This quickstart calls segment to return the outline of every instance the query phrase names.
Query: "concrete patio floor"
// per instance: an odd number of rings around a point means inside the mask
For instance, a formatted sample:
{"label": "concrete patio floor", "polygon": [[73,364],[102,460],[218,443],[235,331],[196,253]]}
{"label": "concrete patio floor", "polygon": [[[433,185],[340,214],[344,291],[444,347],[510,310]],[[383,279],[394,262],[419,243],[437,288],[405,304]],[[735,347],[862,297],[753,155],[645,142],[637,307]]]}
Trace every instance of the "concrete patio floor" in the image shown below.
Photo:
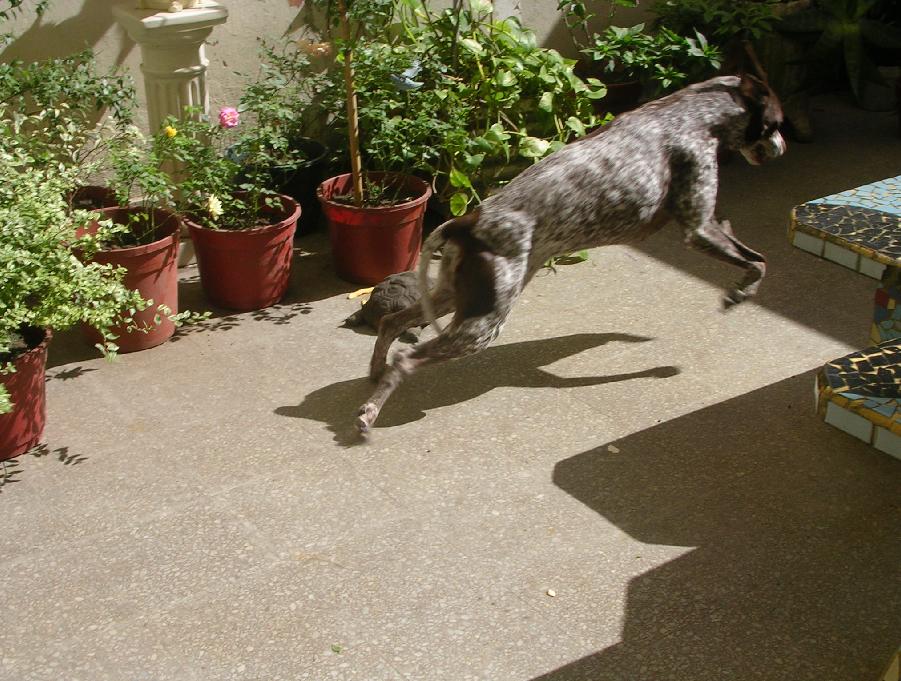
{"label": "concrete patio floor", "polygon": [[[901,463],[820,422],[813,413],[813,373],[825,361],[866,345],[875,281],[793,249],[785,239],[789,209],[800,202],[901,173],[901,142],[893,115],[860,111],[834,97],[815,105],[816,143],[791,145],[786,158],[758,169],[737,160],[722,169],[721,211],[744,241],[768,255],[770,270],[758,298],[724,315],[719,298],[737,272],[683,248],[672,225],[641,246],[593,250],[590,261],[539,276],[527,290],[497,344],[479,356],[424,370],[396,392],[367,442],[352,437],[353,413],[372,388],[364,376],[374,337],[337,326],[360,303],[345,296],[356,287],[333,276],[323,233],[302,238],[290,296],[277,307],[253,313],[216,315],[158,348],[104,362],[75,334],[60,334],[51,346],[46,447],[10,463],[0,502],[8,527],[0,539],[0,567],[5,575],[0,620],[0,680],[272,680],[727,681],[875,681],[901,640]],[[184,271],[182,307],[205,307],[195,271]]]}

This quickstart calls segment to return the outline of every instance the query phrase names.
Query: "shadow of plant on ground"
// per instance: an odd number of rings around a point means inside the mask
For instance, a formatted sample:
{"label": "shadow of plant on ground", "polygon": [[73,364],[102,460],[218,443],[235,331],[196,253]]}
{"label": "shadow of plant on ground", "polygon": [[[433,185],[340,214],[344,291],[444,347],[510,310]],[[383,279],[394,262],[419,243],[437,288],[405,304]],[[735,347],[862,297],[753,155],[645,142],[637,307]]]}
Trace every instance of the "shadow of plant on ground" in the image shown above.
{"label": "shadow of plant on ground", "polygon": [[97,371],[95,368],[85,368],[81,366],[77,366],[58,371],[48,371],[45,377],[45,381],[57,380],[66,381],[78,378],[90,372]]}
{"label": "shadow of plant on ground", "polygon": [[23,471],[20,461],[22,457],[32,456],[38,458],[53,456],[62,464],[68,466],[73,466],[87,461],[90,457],[70,454],[67,446],[51,449],[45,444],[39,444],[23,454],[19,457],[0,462],[0,494],[6,484],[13,484],[20,481],[19,477]]}
{"label": "shadow of plant on ground", "polygon": [[[613,382],[652,377],[665,378],[677,375],[680,371],[677,367],[663,366],[612,375],[566,378],[557,376],[541,368],[562,359],[610,342],[638,343],[653,340],[645,337],[613,333],[581,333],[567,336],[493,346],[475,356],[436,366],[415,374],[402,385],[387,403],[376,425],[376,429],[403,425],[423,418],[427,411],[467,401],[500,387],[562,388],[599,385]],[[357,409],[372,393],[374,387],[367,376],[327,385],[307,395],[300,404],[278,407],[274,412],[280,415],[324,422],[340,446],[348,447],[363,441],[353,425]]]}

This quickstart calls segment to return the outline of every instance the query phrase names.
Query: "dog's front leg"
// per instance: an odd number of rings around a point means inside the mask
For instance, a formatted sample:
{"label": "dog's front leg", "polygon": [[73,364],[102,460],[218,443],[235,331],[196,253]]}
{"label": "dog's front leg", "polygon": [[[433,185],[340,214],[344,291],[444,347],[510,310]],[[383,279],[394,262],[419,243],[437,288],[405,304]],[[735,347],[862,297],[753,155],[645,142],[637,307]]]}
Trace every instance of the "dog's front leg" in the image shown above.
{"label": "dog's front leg", "polygon": [[726,309],[738,304],[755,294],[766,272],[766,262],[764,256],[748,247],[735,237],[728,221],[719,222],[711,220],[698,227],[686,231],[686,243],[692,248],[744,269],[745,275],[737,287],[729,290],[723,301]]}
{"label": "dog's front leg", "polygon": [[[376,341],[370,363],[370,378],[374,381],[379,381],[387,366],[387,355],[392,344],[403,332],[416,326],[420,326],[428,322],[423,313],[421,302],[417,302],[403,310],[385,316],[380,322]],[[453,291],[446,288],[442,288],[432,292],[433,307],[437,316],[442,316],[452,311],[454,307],[454,298]]]}

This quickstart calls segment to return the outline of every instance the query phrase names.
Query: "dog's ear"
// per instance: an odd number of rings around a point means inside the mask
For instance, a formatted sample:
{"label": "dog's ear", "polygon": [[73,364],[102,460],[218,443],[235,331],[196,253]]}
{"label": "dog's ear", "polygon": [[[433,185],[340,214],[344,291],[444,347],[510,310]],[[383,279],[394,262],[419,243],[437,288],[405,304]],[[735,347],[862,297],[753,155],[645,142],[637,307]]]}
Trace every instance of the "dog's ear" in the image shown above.
{"label": "dog's ear", "polygon": [[739,41],[732,41],[724,56],[723,64],[719,72],[725,75],[735,75],[752,74],[764,83],[768,83],[768,76],[760,62],[752,43],[746,39]]}
{"label": "dog's ear", "polygon": [[769,88],[764,81],[748,73],[741,73],[740,77],[739,92],[744,100],[749,103],[759,104],[763,102],[770,92]]}
{"label": "dog's ear", "polygon": [[744,107],[750,114],[748,125],[745,132],[745,142],[754,143],[765,137],[769,136],[781,126],[783,119],[783,115],[781,105],[777,96],[766,82],[751,74],[743,73],[740,77],[738,93]]}

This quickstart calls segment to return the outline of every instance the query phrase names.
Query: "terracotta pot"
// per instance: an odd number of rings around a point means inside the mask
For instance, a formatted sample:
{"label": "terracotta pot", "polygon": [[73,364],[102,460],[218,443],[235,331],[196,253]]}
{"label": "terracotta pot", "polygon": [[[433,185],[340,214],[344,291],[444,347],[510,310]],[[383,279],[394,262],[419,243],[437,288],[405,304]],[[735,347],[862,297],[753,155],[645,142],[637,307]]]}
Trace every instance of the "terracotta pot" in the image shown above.
{"label": "terracotta pot", "polygon": [[32,348],[14,360],[15,372],[10,374],[0,374],[0,381],[6,388],[14,405],[13,411],[0,416],[0,461],[20,456],[38,444],[42,436],[46,420],[45,370],[47,355],[47,349],[52,333],[48,330],[32,329],[24,335]]}
{"label": "terracotta pot", "polygon": [[346,174],[328,179],[320,185],[317,193],[328,223],[334,265],[339,276],[347,281],[364,284],[377,284],[390,274],[413,269],[417,263],[421,247],[422,227],[427,202],[432,192],[428,183],[416,177],[390,173],[368,173],[369,180],[402,183],[403,188],[414,194],[416,198],[401,204],[381,207],[358,207],[335,201],[333,197],[352,193],[352,175]]}
{"label": "terracotta pot", "polygon": [[[149,327],[149,331],[128,331],[125,324],[112,330],[119,337],[115,340],[121,354],[151,348],[168,340],[174,333],[175,325],[168,317],[162,316],[160,323],[156,325],[154,319],[158,313],[158,305],[168,305],[173,315],[178,313],[178,285],[177,262],[179,240],[180,220],[173,212],[158,208],[153,210],[156,226],[155,240],[150,244],[132,247],[110,249],[96,253],[92,260],[101,263],[124,267],[127,271],[124,280],[125,287],[138,291],[144,299],[152,299],[153,304],[134,315],[134,320],[140,328]],[[128,216],[146,209],[135,207],[115,207],[102,209],[101,214],[119,224],[127,224]],[[90,342],[97,343],[101,341],[101,335],[94,329],[87,329]],[[96,229],[96,223],[87,229]]]}
{"label": "terracotta pot", "polygon": [[261,309],[277,303],[287,291],[293,255],[293,238],[301,211],[297,202],[289,196],[281,195],[282,210],[267,207],[262,210],[273,220],[268,226],[238,230],[217,230],[204,227],[189,219],[185,219],[194,245],[203,289],[208,299],[219,306],[240,311]]}

